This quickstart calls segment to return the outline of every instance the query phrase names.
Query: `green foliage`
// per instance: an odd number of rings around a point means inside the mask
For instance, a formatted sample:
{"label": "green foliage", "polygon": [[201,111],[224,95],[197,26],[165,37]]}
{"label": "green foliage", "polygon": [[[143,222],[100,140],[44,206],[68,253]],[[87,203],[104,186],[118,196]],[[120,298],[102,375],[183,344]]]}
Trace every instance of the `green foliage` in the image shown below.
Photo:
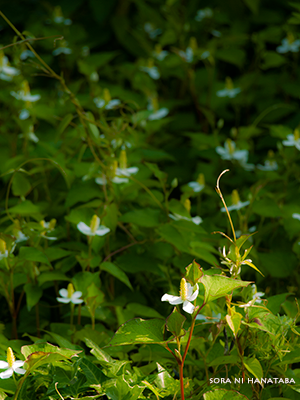
{"label": "green foliage", "polygon": [[[298,398],[300,390],[299,308],[298,303],[300,246],[299,165],[300,144],[298,103],[300,82],[298,69],[300,9],[298,3],[260,0],[198,2],[173,0],[83,1],[36,2],[34,8],[27,2],[3,0],[1,4],[0,96],[1,120],[0,154],[1,160],[0,294],[3,305],[0,314],[0,361],[8,360],[7,349],[11,348],[17,359],[25,361],[23,374],[5,378],[5,368],[0,369],[0,399],[160,399],[190,398],[197,400]],[[276,383],[239,384],[238,378],[258,380],[276,378]],[[222,194],[219,183],[221,171],[230,169],[222,179]],[[224,383],[211,382],[210,378],[224,378]]]}

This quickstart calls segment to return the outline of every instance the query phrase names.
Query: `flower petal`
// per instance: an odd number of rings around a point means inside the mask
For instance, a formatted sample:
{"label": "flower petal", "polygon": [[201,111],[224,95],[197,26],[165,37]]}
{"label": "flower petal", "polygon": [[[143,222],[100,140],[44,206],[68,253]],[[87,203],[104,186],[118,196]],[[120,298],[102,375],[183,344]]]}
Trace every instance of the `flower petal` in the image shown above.
{"label": "flower petal", "polygon": [[60,289],[59,292],[60,295],[65,298],[68,298],[68,290],[64,288],[62,289]]}
{"label": "flower petal", "polygon": [[25,362],[26,361],[18,360],[14,362],[13,365],[13,370],[16,370],[16,368],[19,368],[23,366]]}
{"label": "flower petal", "polygon": [[190,301],[194,301],[197,297],[199,292],[199,288],[197,283],[196,286],[196,290],[189,298]]}
{"label": "flower petal", "polygon": [[82,292],[80,291],[75,291],[72,296],[72,298],[80,298],[82,296]]}
{"label": "flower petal", "polygon": [[83,303],[84,300],[82,299],[73,298],[72,296],[71,301],[73,304],[79,304]]}
{"label": "flower petal", "polygon": [[0,369],[5,369],[9,367],[9,364],[5,361],[0,361]]}
{"label": "flower petal", "polygon": [[170,304],[175,305],[183,303],[183,299],[182,301],[181,297],[177,296],[170,295],[168,294],[164,294],[161,299],[161,301],[168,301]]}
{"label": "flower petal", "polygon": [[191,314],[193,313],[195,308],[193,304],[186,300],[185,302],[184,300],[183,306],[183,310],[188,313]]}
{"label": "flower petal", "polygon": [[0,374],[0,378],[2,379],[6,379],[10,378],[13,374],[13,370],[14,369],[10,368],[5,371],[1,373]]}
{"label": "flower petal", "polygon": [[84,222],[81,222],[77,224],[77,227],[80,232],[84,234],[89,236],[93,236],[92,232],[90,227],[85,224]]}
{"label": "flower petal", "polygon": [[96,230],[95,234],[98,236],[102,236],[108,233],[109,231],[110,233],[110,229],[104,226],[100,225],[98,229]]}
{"label": "flower petal", "polygon": [[69,298],[60,298],[58,297],[56,298],[58,302],[64,303],[68,304],[66,303],[70,303],[71,299]]}

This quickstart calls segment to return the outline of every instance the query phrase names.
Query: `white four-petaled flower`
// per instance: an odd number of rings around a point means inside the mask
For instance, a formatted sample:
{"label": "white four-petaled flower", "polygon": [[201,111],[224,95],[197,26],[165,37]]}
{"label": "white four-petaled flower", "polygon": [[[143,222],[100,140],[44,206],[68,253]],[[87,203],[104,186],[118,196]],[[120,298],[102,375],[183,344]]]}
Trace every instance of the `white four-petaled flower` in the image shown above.
{"label": "white four-petaled flower", "polygon": [[6,369],[6,370],[0,373],[0,378],[2,379],[6,379],[10,378],[13,374],[14,372],[20,374],[25,374],[26,370],[22,368],[20,368],[24,365],[25,361],[17,360],[16,361],[12,350],[10,347],[7,350],[7,362],[5,361],[0,361],[0,369]]}
{"label": "white four-petaled flower", "polygon": [[287,135],[287,140],[285,140],[282,142],[284,146],[293,146],[297,148],[300,152],[300,136],[298,128],[297,130],[296,128],[293,134],[291,134]]}
{"label": "white four-petaled flower", "polygon": [[195,307],[191,302],[195,300],[197,298],[199,291],[198,284],[194,285],[193,287],[190,283],[186,282],[185,278],[181,278],[180,289],[180,296],[175,296],[167,294],[164,294],[161,299],[161,301],[167,301],[172,305],[176,305],[183,304],[183,310],[191,315],[194,311]]}
{"label": "white four-petaled flower", "polygon": [[69,283],[67,289],[64,288],[59,290],[59,293],[61,297],[57,297],[57,301],[59,302],[68,304],[69,303],[76,304],[80,304],[84,301],[83,300],[79,298],[82,296],[82,292],[80,291],[75,291],[73,286],[72,283]]}
{"label": "white four-petaled flower", "polygon": [[78,230],[82,233],[88,236],[103,236],[108,233],[110,229],[104,226],[100,225],[100,218],[96,215],[95,214],[92,218],[90,226],[87,225],[83,222],[79,222],[77,225]]}

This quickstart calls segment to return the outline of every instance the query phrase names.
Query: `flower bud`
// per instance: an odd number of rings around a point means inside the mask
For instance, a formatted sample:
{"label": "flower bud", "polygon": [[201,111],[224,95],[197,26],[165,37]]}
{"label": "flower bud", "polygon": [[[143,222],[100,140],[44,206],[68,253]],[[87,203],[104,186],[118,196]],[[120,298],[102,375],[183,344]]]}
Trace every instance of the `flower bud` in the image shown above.
{"label": "flower bud", "polygon": [[12,368],[15,361],[15,358],[12,350],[11,347],[8,347],[7,352],[7,361],[9,365],[10,368]]}

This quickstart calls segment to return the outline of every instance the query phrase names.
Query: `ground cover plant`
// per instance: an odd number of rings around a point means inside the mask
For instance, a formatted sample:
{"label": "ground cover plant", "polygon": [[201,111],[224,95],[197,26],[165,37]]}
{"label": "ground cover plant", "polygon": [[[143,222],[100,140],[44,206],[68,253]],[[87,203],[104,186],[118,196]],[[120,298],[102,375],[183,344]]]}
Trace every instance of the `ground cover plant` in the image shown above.
{"label": "ground cover plant", "polygon": [[0,399],[184,399],[220,400],[225,399],[298,399],[300,391],[299,298],[300,216],[299,191],[300,169],[299,73],[298,69],[300,8],[296,2],[258,0],[197,2],[175,0],[75,1],[27,2],[1,2],[0,11],[1,192],[0,241]]}

